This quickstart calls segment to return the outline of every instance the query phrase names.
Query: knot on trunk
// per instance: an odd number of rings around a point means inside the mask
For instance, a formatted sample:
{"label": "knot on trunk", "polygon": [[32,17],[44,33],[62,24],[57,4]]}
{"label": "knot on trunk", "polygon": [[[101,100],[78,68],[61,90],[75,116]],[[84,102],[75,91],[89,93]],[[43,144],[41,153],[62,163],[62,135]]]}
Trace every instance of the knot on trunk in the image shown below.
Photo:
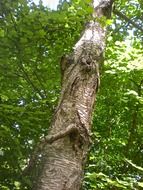
{"label": "knot on trunk", "polygon": [[111,17],[111,13],[112,9],[113,0],[112,1],[110,0],[104,0],[102,1],[95,7],[95,11],[97,15],[97,16],[102,17],[100,16],[105,16],[106,18],[110,18]]}

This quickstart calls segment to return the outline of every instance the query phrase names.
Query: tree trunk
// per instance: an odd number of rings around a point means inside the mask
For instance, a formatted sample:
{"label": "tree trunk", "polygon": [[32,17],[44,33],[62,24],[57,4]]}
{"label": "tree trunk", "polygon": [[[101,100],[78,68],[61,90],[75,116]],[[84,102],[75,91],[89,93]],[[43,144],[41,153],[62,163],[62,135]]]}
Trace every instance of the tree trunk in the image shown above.
{"label": "tree trunk", "polygon": [[61,95],[57,109],[55,113],[50,131],[48,136],[45,140],[46,144],[43,150],[43,158],[41,171],[38,179],[34,186],[33,190],[78,190],[81,188],[81,184],[83,176],[83,169],[88,150],[89,145],[90,141],[90,131],[91,127],[92,113],[95,101],[96,94],[99,86],[99,66],[103,60],[102,56],[105,48],[105,41],[106,33],[105,26],[103,27],[100,22],[100,18],[109,18],[111,10],[111,4],[112,4],[110,0],[94,0],[94,6],[93,21],[88,23],[84,32],[80,40],[76,44],[73,51],[72,55],[67,56],[63,57],[61,61],[62,79],[62,88]]}

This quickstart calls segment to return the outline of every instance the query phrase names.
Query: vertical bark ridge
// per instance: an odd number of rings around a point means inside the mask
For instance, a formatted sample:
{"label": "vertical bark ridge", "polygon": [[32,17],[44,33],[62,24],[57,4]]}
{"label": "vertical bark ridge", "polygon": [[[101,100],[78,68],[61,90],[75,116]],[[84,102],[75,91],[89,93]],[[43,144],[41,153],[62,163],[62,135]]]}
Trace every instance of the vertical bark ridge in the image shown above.
{"label": "vertical bark ridge", "polygon": [[105,28],[100,23],[99,19],[100,17],[109,15],[112,10],[108,8],[112,5],[110,0],[99,0],[94,2],[95,11],[93,14],[94,20],[88,23],[82,36],[73,49],[73,53],[69,56],[62,59],[62,88],[61,95],[57,109],[55,113],[51,129],[49,135],[55,134],[65,129],[70,125],[74,125],[78,128],[78,132],[74,131],[64,137],[57,140],[50,144],[46,145],[43,151],[43,157],[41,171],[38,181],[34,186],[33,190],[80,190],[83,174],[83,169],[84,161],[88,152],[89,140],[91,125],[92,113],[96,96],[97,90],[99,86],[99,65],[102,59],[103,54],[105,47],[105,42],[106,32]]}

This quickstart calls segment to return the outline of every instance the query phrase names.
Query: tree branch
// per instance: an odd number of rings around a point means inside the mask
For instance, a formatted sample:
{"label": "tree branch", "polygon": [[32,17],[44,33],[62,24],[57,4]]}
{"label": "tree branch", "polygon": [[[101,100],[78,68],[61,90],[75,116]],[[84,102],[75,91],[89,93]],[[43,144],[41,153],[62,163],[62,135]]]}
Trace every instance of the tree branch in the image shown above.
{"label": "tree branch", "polygon": [[48,135],[40,140],[40,141],[36,147],[36,148],[31,156],[31,157],[27,166],[23,171],[22,174],[23,175],[25,176],[26,175],[30,172],[37,161],[41,151],[45,146],[46,144],[50,144],[57,140],[62,138],[74,132],[78,133],[76,132],[78,132],[78,129],[75,124],[73,124],[69,125],[66,129],[64,129],[56,134],[49,136]]}
{"label": "tree branch", "polygon": [[33,73],[37,79],[41,87],[44,92],[45,97],[47,98],[47,96],[45,88],[41,80],[36,71],[33,71]]}
{"label": "tree branch", "polygon": [[70,125],[65,129],[54,135],[48,136],[47,136],[42,140],[45,141],[47,143],[52,143],[57,140],[62,138],[72,133],[73,132],[78,132],[78,128],[73,124]]}
{"label": "tree branch", "polygon": [[143,168],[139,166],[135,165],[137,164],[132,163],[132,161],[125,158],[125,161],[135,168],[143,172]]}
{"label": "tree branch", "polygon": [[131,25],[138,29],[142,32],[143,32],[143,27],[142,27],[138,24],[131,20],[131,18],[129,18],[125,15],[119,11],[115,9],[113,10],[114,14],[115,14],[121,18],[123,19],[130,24],[133,24]]}
{"label": "tree branch", "polygon": [[[38,93],[41,98],[44,99],[45,97],[40,91],[34,84],[32,80],[30,78],[28,74],[25,70],[24,66],[23,65],[23,61],[21,57],[22,57],[21,54],[21,49],[18,43],[16,42],[15,41],[15,45],[19,54],[17,56],[19,60],[19,62],[18,66],[21,70],[23,74],[23,78],[25,79],[28,84],[30,84],[35,92]],[[12,20],[13,26],[14,28],[17,33],[17,35],[19,31],[18,31],[16,22],[15,21],[11,12],[10,10],[9,13],[11,18],[11,22]]]}

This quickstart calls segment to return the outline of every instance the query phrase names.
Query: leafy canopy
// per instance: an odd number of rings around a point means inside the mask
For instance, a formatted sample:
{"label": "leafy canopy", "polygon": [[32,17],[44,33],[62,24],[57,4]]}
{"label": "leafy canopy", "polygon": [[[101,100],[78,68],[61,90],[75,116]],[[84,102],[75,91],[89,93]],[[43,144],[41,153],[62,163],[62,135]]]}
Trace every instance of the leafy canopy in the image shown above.
{"label": "leafy canopy", "polygon": [[[7,190],[30,189],[31,182],[30,181],[36,172],[31,173],[28,177],[23,175],[23,171],[40,137],[47,134],[51,119],[60,94],[61,82],[59,62],[63,54],[67,54],[72,52],[72,47],[79,38],[82,31],[86,23],[91,18],[92,8],[89,6],[90,0],[79,1],[73,0],[69,2],[65,1],[61,1],[56,11],[43,6],[41,0],[38,6],[29,0],[2,0],[0,3],[0,93],[0,183],[0,189]],[[142,1],[136,0],[131,1],[124,0],[120,1],[115,1],[115,10],[118,10],[120,14],[113,13],[112,19],[106,22],[102,18],[101,23],[108,26],[108,33],[107,46],[105,54],[105,62],[101,69],[101,87],[97,98],[96,109],[94,114],[92,134],[93,142],[85,171],[84,189],[92,190],[109,189],[141,189],[143,186],[142,178],[143,158],[143,126],[142,122],[143,118],[143,98],[142,94],[143,86],[143,66],[142,33],[141,28],[143,13],[143,5]],[[136,23],[137,27],[130,22]]]}

